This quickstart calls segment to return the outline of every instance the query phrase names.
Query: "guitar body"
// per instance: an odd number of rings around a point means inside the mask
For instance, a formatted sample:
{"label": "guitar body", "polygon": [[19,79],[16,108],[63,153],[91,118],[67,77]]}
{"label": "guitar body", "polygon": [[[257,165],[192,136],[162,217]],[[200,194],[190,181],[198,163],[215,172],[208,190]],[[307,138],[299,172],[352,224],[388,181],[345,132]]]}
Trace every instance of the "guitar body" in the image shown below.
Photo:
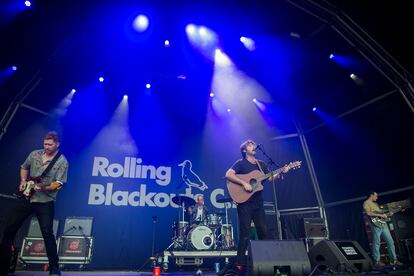
{"label": "guitar body", "polygon": [[[19,191],[15,194],[17,198],[23,198],[30,199],[31,197],[35,192],[34,187],[42,182],[40,177],[30,177],[27,179],[27,183],[25,188],[23,191]],[[62,182],[58,181],[57,181],[50,183],[52,190],[56,190],[60,189],[63,185]]]}
{"label": "guitar body", "polygon": [[234,183],[228,180],[227,183],[227,187],[231,198],[237,203],[243,203],[247,201],[253,194],[259,191],[262,191],[264,187],[263,188],[262,182],[258,179],[263,176],[263,173],[258,170],[255,170],[247,174],[236,174],[237,177],[251,184],[252,186],[252,190],[251,192],[247,192],[243,187],[243,186],[236,183]]}

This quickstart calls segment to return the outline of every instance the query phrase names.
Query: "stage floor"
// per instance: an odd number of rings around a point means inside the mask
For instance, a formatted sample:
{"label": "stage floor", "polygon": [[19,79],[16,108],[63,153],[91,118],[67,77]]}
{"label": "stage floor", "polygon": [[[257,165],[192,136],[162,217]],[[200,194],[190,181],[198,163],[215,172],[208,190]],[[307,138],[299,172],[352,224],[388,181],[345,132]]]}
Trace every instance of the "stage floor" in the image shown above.
{"label": "stage floor", "polygon": [[[132,271],[62,271],[62,276],[68,275],[72,276],[81,275],[98,276],[102,275],[111,276],[121,275],[136,276],[144,276],[152,275],[152,272],[143,272],[139,273]],[[346,275],[350,276],[352,275],[356,276],[363,275],[370,275],[383,276],[387,275],[398,276],[414,276],[414,270],[403,269],[395,271],[389,270],[388,269],[383,271],[378,271],[366,272],[358,274],[347,274],[341,273],[333,274],[317,273],[312,275]],[[23,276],[44,276],[48,275],[48,272],[34,271],[17,271],[13,274],[8,275]],[[196,270],[192,271],[178,272],[163,272],[161,275],[175,276],[196,275]],[[214,272],[208,271],[207,272],[203,271],[202,276],[211,276],[216,275]]]}

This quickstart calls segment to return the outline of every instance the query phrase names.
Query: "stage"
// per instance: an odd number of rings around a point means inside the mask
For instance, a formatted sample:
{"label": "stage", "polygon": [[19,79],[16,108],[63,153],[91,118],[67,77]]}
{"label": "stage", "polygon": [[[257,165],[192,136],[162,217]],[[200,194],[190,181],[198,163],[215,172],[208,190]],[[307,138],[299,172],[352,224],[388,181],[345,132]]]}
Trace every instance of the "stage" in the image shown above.
{"label": "stage", "polygon": [[[81,271],[83,272],[75,271],[63,271],[61,275],[69,275],[73,276],[78,275],[89,275],[91,276],[106,275],[110,276],[115,275],[122,275],[137,276],[152,275],[152,272],[143,272],[139,273],[132,271]],[[403,276],[410,276],[414,275],[414,270],[406,270],[408,269],[393,271],[388,269],[383,271],[374,271],[355,274],[350,274],[338,273],[334,274],[320,273],[311,274],[314,275],[368,275],[376,275],[380,276],[384,275]],[[16,273],[8,275],[23,276],[33,276],[48,275],[48,272],[30,271],[16,271]],[[192,271],[180,272],[169,272],[161,273],[161,275],[177,276],[184,275],[196,275],[196,270]],[[216,275],[216,273],[209,271],[202,271],[202,275]]]}

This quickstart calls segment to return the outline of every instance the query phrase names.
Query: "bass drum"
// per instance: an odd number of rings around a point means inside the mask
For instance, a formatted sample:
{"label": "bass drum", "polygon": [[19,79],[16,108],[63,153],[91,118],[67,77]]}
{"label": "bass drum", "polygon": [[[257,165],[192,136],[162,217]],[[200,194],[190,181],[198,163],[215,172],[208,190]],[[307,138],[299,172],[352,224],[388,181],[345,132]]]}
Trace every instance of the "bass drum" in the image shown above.
{"label": "bass drum", "polygon": [[188,234],[187,239],[189,244],[191,248],[198,250],[205,250],[212,249],[214,245],[215,241],[214,233],[213,232],[209,227],[202,225],[201,225],[192,229]]}

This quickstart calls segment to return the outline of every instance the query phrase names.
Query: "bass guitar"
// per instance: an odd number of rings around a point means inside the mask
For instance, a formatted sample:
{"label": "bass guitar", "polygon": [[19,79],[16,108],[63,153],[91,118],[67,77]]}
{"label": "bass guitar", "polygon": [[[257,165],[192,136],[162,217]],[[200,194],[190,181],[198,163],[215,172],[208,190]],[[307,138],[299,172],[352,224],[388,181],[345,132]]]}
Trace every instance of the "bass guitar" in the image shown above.
{"label": "bass guitar", "polygon": [[[25,189],[21,191],[20,190],[14,195],[18,198],[23,198],[30,199],[35,192],[35,191],[34,187],[42,182],[42,179],[39,177],[28,177]],[[63,183],[59,181],[55,181],[50,184],[51,188],[51,191],[60,189],[63,185]]]}
{"label": "bass guitar", "polygon": [[392,215],[396,213],[405,210],[402,208],[396,208],[398,209],[394,209],[386,211],[373,211],[374,214],[382,214],[387,216],[385,217],[379,217],[373,216],[369,217],[372,224],[374,224],[376,227],[383,228],[385,224],[391,221],[391,219]]}

